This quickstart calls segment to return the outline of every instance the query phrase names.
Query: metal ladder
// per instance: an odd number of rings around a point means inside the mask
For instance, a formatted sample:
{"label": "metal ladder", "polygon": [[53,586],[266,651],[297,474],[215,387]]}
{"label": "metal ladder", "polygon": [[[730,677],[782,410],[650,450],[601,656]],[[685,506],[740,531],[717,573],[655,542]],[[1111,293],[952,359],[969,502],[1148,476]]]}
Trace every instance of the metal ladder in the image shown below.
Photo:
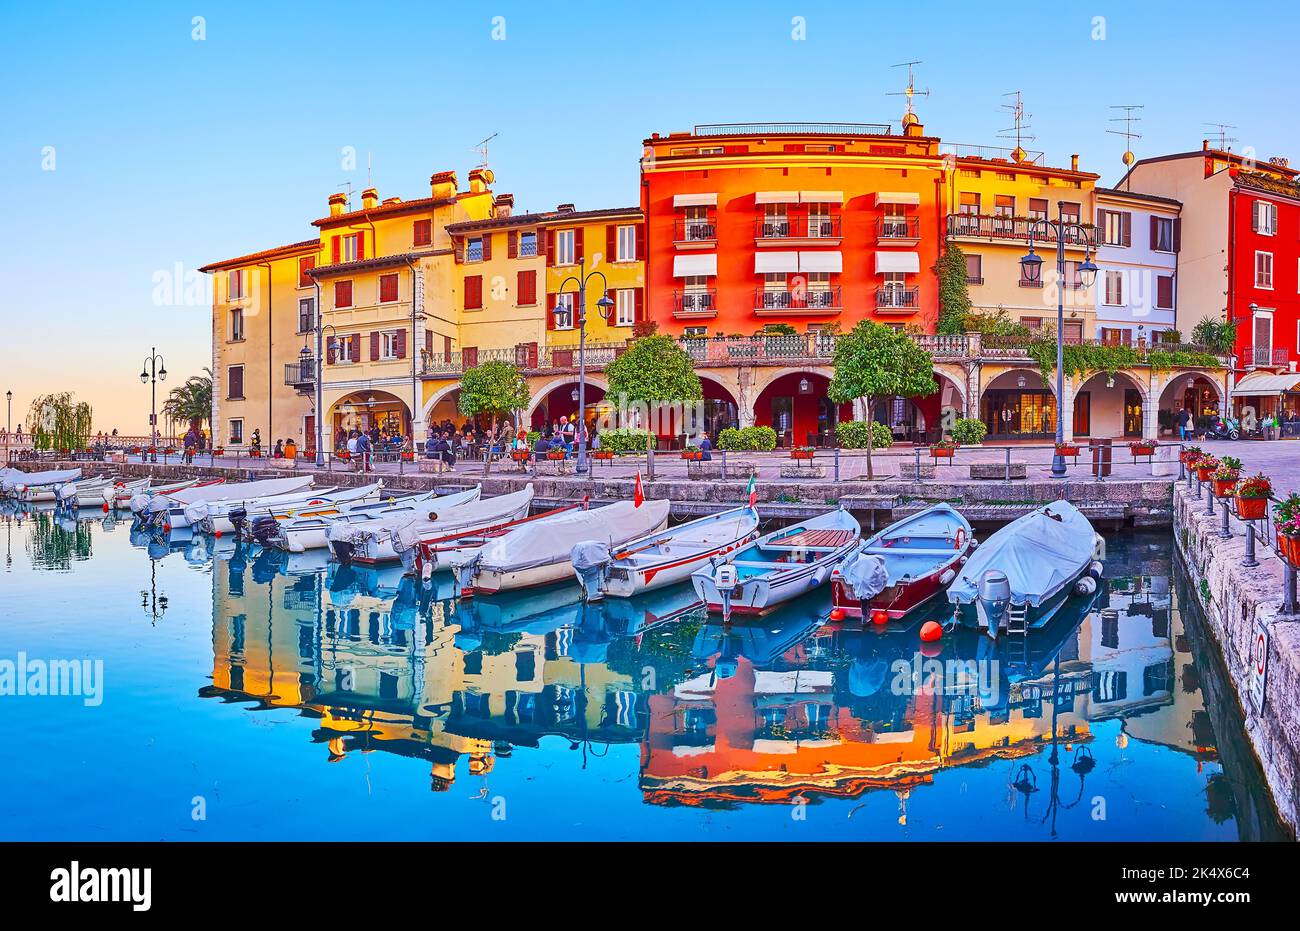
{"label": "metal ladder", "polygon": [[1012,603],[1008,608],[1006,633],[1010,635],[1026,637],[1028,629],[1028,604],[1017,605]]}

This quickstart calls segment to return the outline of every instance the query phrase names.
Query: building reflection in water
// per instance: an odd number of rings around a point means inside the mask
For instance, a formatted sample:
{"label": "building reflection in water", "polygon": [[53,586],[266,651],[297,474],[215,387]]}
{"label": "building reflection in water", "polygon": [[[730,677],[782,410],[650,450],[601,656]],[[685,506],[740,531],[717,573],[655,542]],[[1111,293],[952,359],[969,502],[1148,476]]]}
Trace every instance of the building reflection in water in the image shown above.
{"label": "building reflection in water", "polygon": [[432,790],[446,790],[461,775],[528,763],[512,752],[557,735],[587,759],[616,743],[640,744],[640,790],[649,805],[720,806],[858,796],[873,789],[895,792],[904,824],[909,797],[943,770],[1005,760],[1009,774],[1008,797],[1031,820],[1048,824],[1087,797],[1097,723],[1118,720],[1118,752],[1135,740],[1170,748],[1202,762],[1216,759],[1215,741],[1171,589],[1172,568],[1166,545],[1132,576],[1111,579],[1096,596],[1071,602],[1045,631],[998,645],[971,631],[951,634],[931,657],[918,654],[916,628],[890,633],[825,623],[826,599],[816,594],[758,622],[723,627],[696,610],[689,587],[627,603],[579,604],[576,587],[501,600],[456,601],[450,577],[426,587],[394,570],[350,569],[273,553],[250,557],[238,549],[217,552],[213,564],[213,676],[202,696],[297,709],[320,720],[313,733],[325,760],[338,761],[355,752],[381,751],[419,759],[429,766]]}

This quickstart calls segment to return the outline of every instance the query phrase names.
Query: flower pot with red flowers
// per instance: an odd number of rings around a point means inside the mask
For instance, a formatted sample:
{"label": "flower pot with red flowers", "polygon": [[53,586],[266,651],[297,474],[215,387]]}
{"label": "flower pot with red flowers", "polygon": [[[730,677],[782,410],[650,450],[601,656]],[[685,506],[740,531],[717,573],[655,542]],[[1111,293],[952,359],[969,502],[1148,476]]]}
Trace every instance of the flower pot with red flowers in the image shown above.
{"label": "flower pot with red flowers", "polygon": [[1180,461],[1186,466],[1201,456],[1204,452],[1198,447],[1194,446],[1190,446],[1183,449],[1180,453]]}
{"label": "flower pot with red flowers", "polygon": [[342,461],[349,461],[351,457],[351,453],[346,450],[341,450],[336,454],[336,458]]}
{"label": "flower pot with red flowers", "polygon": [[1238,518],[1244,520],[1261,520],[1267,516],[1268,503],[1272,493],[1271,480],[1262,474],[1240,480],[1236,486],[1235,499]]}
{"label": "flower pot with red flowers", "polygon": [[1071,443],[1059,443],[1055,445],[1055,454],[1064,457],[1077,457],[1080,453],[1080,447]]}
{"label": "flower pot with red flowers", "polygon": [[1232,495],[1240,475],[1242,464],[1240,460],[1226,455],[1220,462],[1213,475],[1213,483],[1214,493],[1217,497],[1224,498]]}
{"label": "flower pot with red flowers", "polygon": [[216,447],[213,451],[214,456],[220,457],[225,455],[225,451],[224,447]]}
{"label": "flower pot with red flowers", "polygon": [[410,462],[414,461],[414,455],[413,451],[401,451],[400,456],[401,461],[406,462]]}
{"label": "flower pot with red flowers", "polygon": [[791,458],[802,460],[813,460],[815,453],[815,448],[810,446],[791,447]]}
{"label": "flower pot with red flowers", "polygon": [[530,456],[530,451],[523,449],[515,449],[510,452],[510,458],[517,463],[523,463],[528,461]]}
{"label": "flower pot with red flowers", "polygon": [[1134,457],[1147,456],[1153,456],[1158,444],[1148,441],[1137,441],[1129,444],[1130,451]]}
{"label": "flower pot with red flowers", "polygon": [[959,444],[953,441],[947,440],[931,444],[930,449],[931,456],[936,459],[941,458],[952,459],[957,448],[959,448]]}
{"label": "flower pot with red flowers", "polygon": [[689,461],[698,461],[702,460],[702,450],[696,449],[684,449],[681,453],[681,459]]}
{"label": "flower pot with red flowers", "polygon": [[252,449],[249,454],[251,458],[261,458],[261,449]]}
{"label": "flower pot with red flowers", "polygon": [[592,454],[594,459],[599,460],[613,460],[615,457],[615,452],[612,450],[595,450]]}
{"label": "flower pot with red flowers", "polygon": [[547,459],[553,461],[563,461],[566,457],[566,453],[563,451],[556,450],[547,452]]}
{"label": "flower pot with red flowers", "polygon": [[1274,506],[1275,527],[1277,534],[1277,549],[1280,556],[1293,567],[1300,567],[1300,494],[1293,492]]}
{"label": "flower pot with red flowers", "polygon": [[1211,481],[1219,466],[1219,462],[1217,458],[1211,455],[1201,455],[1192,465],[1198,479],[1203,482]]}

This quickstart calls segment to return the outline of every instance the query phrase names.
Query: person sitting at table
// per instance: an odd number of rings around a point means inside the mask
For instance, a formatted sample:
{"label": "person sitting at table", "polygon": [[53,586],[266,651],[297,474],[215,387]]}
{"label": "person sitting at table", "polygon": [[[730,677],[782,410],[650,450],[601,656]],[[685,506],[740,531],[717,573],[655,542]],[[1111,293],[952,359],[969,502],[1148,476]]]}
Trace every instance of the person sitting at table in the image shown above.
{"label": "person sitting at table", "polygon": [[279,459],[284,457],[284,448],[282,439],[277,439],[273,452],[273,458]]}

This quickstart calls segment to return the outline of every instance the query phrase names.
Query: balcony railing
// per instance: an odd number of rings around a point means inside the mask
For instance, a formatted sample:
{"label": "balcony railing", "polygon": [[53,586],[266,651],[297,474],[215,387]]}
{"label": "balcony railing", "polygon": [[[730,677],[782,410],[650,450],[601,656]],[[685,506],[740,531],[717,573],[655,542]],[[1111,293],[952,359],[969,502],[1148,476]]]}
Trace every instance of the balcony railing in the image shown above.
{"label": "balcony railing", "polygon": [[877,237],[881,240],[914,240],[920,238],[919,227],[919,218],[914,216],[887,216],[880,218],[877,222]]}
{"label": "balcony railing", "polygon": [[[489,361],[502,361],[510,363],[527,372],[538,372],[576,368],[578,364],[577,342],[571,345],[555,345],[521,344],[511,347],[485,349],[472,347],[447,353],[421,352],[421,373],[424,378],[456,377],[468,370]],[[612,362],[626,347],[626,342],[589,342],[586,346],[586,363],[588,367],[600,367]]]}
{"label": "balcony railing", "polygon": [[784,218],[761,217],[755,221],[755,239],[762,241],[797,239],[839,239],[841,235],[841,218],[837,216],[792,216]]}
{"label": "balcony railing", "polygon": [[678,318],[710,318],[716,316],[717,310],[716,290],[680,291],[674,292],[674,300],[673,315]]}
{"label": "balcony railing", "polygon": [[1249,347],[1241,350],[1239,356],[1241,367],[1286,367],[1290,360],[1288,350],[1281,348]]}
{"label": "balcony railing", "polygon": [[316,359],[312,357],[285,364],[285,385],[299,389],[306,389],[315,385]]}
{"label": "balcony railing", "polygon": [[834,313],[839,311],[842,307],[839,287],[817,290],[776,290],[758,289],[755,293],[755,314],[762,315],[788,313]]}
{"label": "balcony railing", "polygon": [[[978,214],[952,214],[947,217],[947,236],[1028,242],[1031,232],[1036,242],[1056,243],[1056,226],[1036,218],[1005,216],[993,216]],[[1083,246],[1096,243],[1095,231],[1092,224],[1081,224],[1084,234],[1075,229],[1066,230],[1066,245]]]}
{"label": "balcony railing", "polygon": [[518,244],[518,249],[517,253],[519,257],[532,257],[537,255],[537,244],[536,239],[525,241],[521,239]]}
{"label": "balcony railing", "polygon": [[717,244],[717,228],[716,219],[712,218],[702,219],[683,219],[675,220],[674,240],[676,244]]}
{"label": "balcony railing", "polygon": [[698,365],[719,365],[764,363],[781,364],[793,361],[811,363],[828,364],[834,355],[835,338],[817,333],[804,334],[682,338],[681,345]]}
{"label": "balcony railing", "polygon": [[883,312],[913,312],[919,309],[919,288],[891,287],[879,287],[876,292],[876,310]]}

